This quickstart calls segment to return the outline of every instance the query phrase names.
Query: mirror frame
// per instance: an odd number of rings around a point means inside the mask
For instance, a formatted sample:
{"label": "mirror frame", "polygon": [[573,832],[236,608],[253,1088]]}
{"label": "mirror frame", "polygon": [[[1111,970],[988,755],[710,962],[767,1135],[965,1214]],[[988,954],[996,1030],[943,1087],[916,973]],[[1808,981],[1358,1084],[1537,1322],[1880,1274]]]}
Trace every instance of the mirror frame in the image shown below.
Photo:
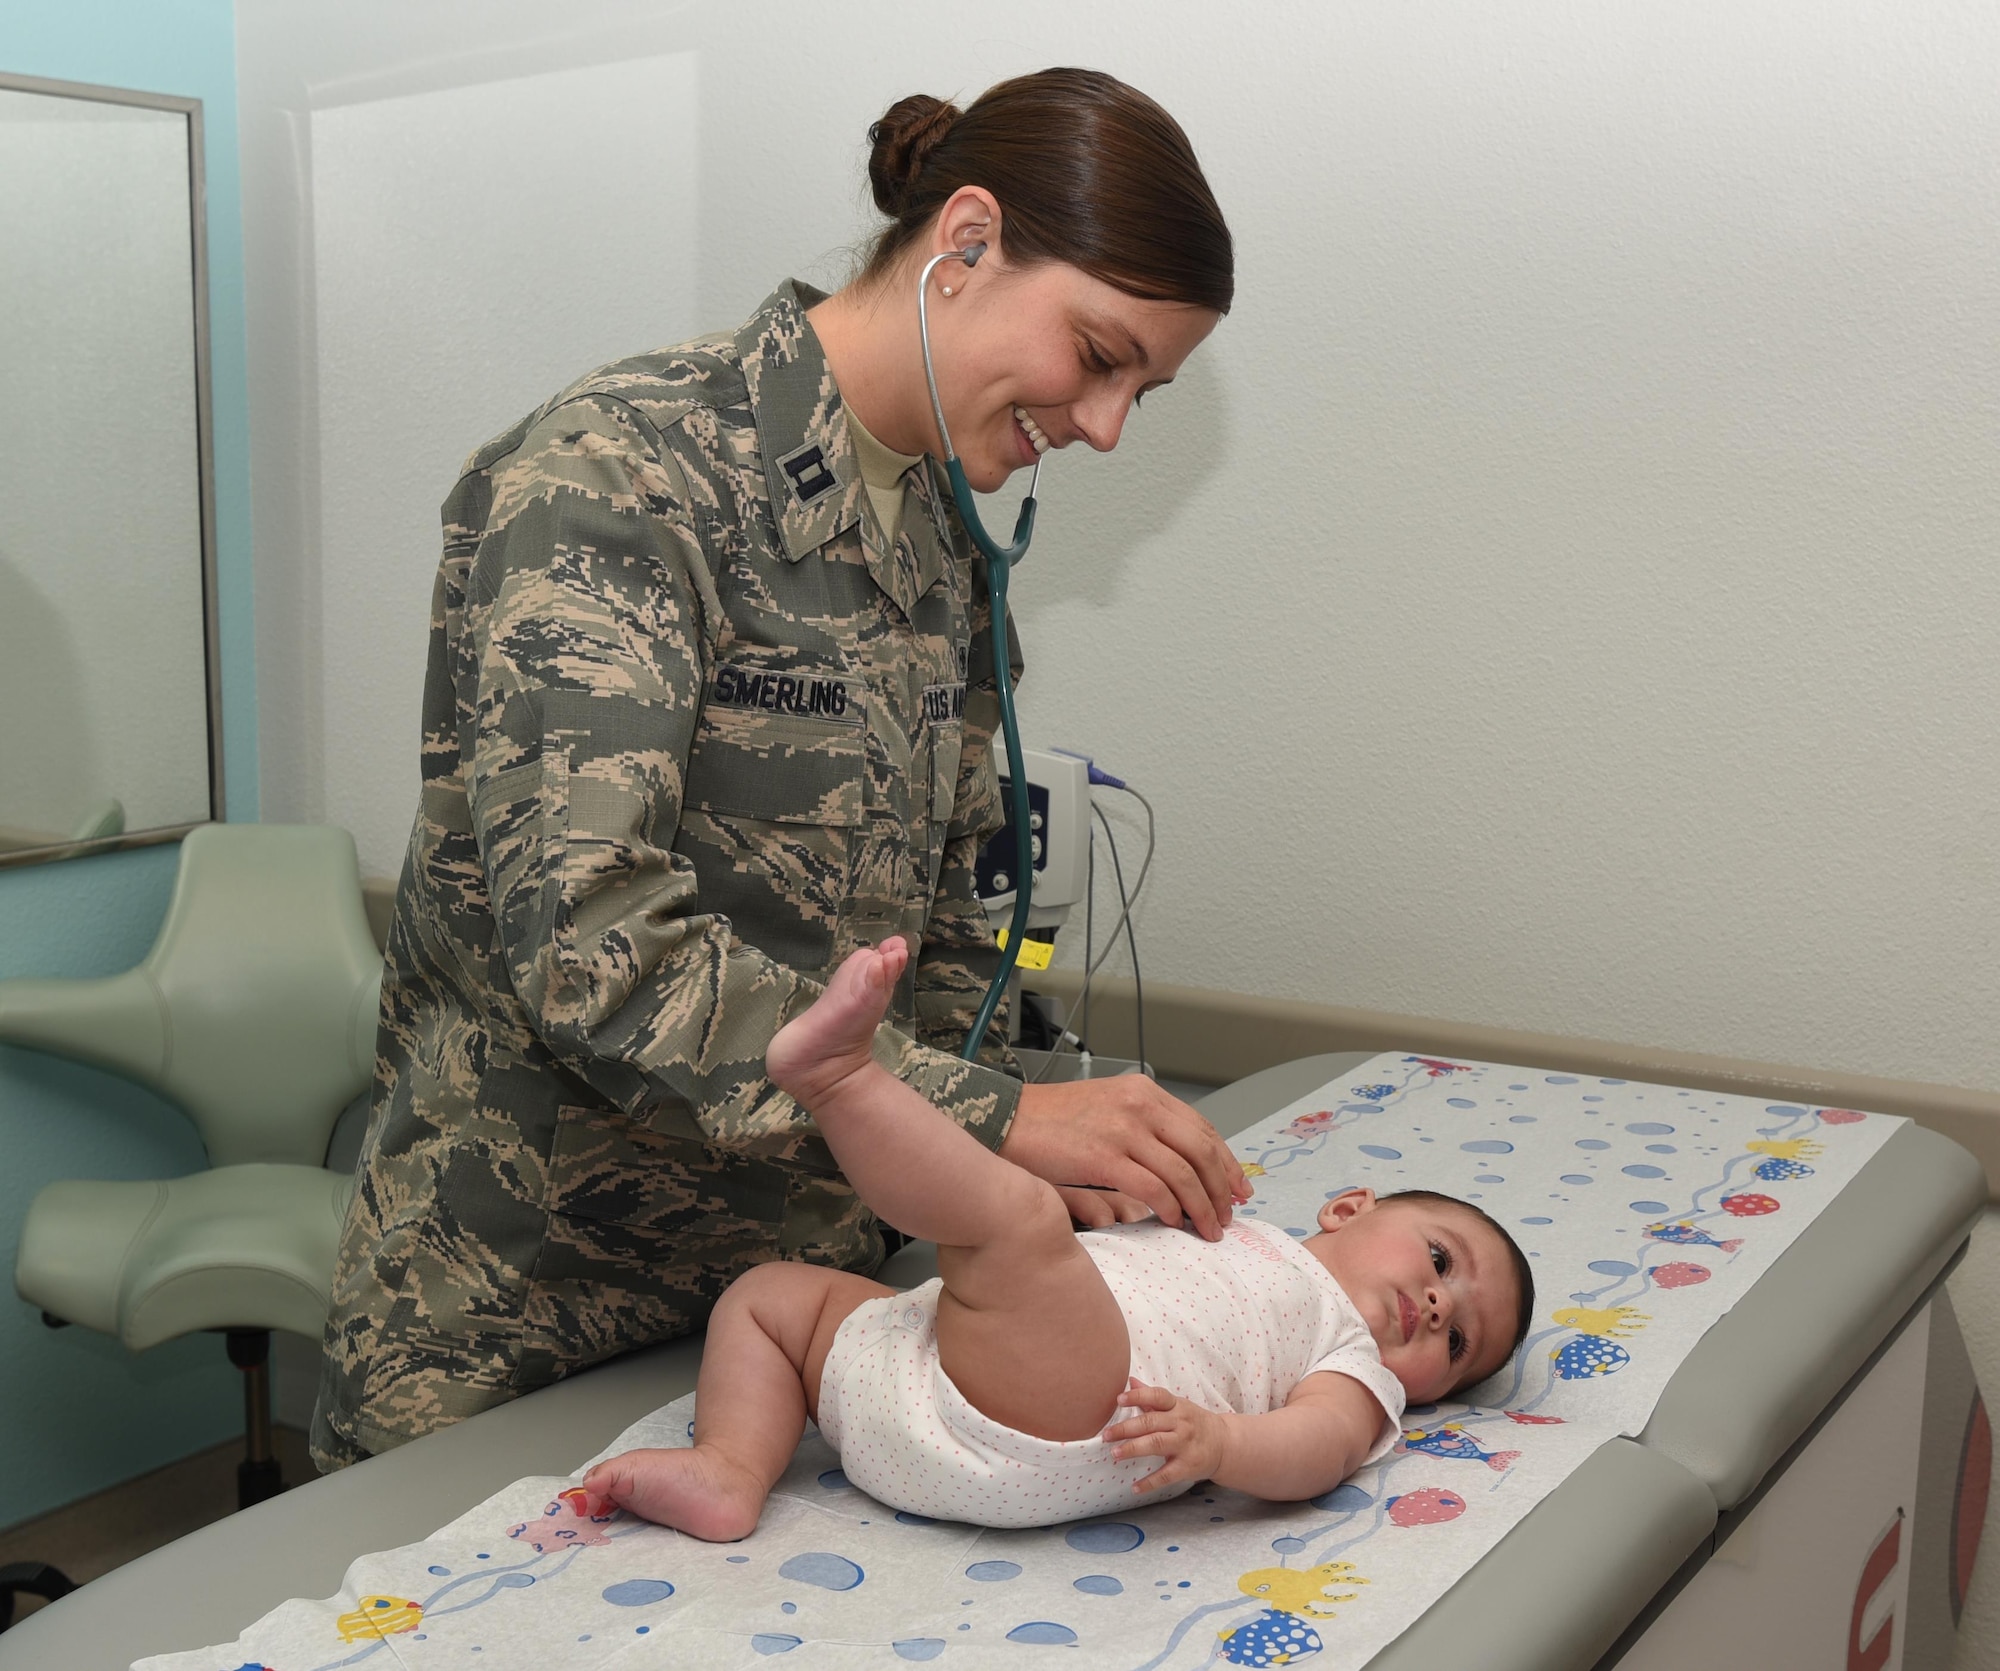
{"label": "mirror frame", "polygon": [[0,90],[151,109],[182,116],[186,127],[192,271],[194,371],[204,670],[207,723],[208,817],[94,839],[0,852],[0,868],[177,841],[204,822],[222,822],[226,816],[215,488],[203,109],[201,99],[0,72]]}

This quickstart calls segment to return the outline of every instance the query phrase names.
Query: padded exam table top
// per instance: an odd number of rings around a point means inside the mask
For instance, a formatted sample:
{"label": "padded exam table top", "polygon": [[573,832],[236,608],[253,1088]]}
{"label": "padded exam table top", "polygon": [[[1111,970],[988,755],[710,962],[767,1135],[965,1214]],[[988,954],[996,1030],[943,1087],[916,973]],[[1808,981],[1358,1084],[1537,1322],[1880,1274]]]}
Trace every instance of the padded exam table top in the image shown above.
{"label": "padded exam table top", "polygon": [[[1683,1363],[1638,1440],[1612,1439],[1534,1509],[1413,1626],[1371,1662],[1376,1671],[1409,1671],[1446,1662],[1539,1671],[1590,1667],[1705,1543],[1852,1381],[1954,1261],[1987,1198],[1983,1171],[1964,1149],[1915,1125],[1899,1130]],[[693,1389],[701,1348],[694,1337],[631,1355],[223,1520],[112,1572],[0,1634],[0,1671],[54,1665],[120,1671],[142,1656],[226,1641],[288,1597],[332,1594],[355,1557],[419,1540],[519,1477],[565,1474],[640,1417]],[[1226,1135],[1240,1131],[1370,1058],[1362,1052],[1306,1058],[1251,1076],[1206,1098],[1200,1107]],[[928,1249],[909,1247],[882,1274],[886,1280],[923,1281]]]}

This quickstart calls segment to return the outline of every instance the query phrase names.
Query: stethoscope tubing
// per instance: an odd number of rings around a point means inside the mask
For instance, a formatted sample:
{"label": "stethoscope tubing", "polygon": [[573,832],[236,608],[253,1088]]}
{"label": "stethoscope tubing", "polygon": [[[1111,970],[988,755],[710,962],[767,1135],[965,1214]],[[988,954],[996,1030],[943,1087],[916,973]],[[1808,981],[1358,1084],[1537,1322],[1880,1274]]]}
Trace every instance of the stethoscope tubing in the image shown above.
{"label": "stethoscope tubing", "polygon": [[960,1051],[962,1060],[974,1060],[1018,961],[1032,908],[1034,867],[1028,782],[1018,725],[1007,640],[1007,594],[1012,564],[1025,555],[1032,539],[1042,458],[1038,455],[1010,546],[1002,546],[984,530],[971,488],[952,443],[938,390],[928,330],[927,300],[931,275],[942,262],[961,261],[970,269],[985,252],[985,244],[976,244],[931,258],[921,270],[918,300],[919,328],[926,381],[952,496],[971,539],[986,559],[993,666],[1011,788],[1011,809],[1015,840],[1015,901],[1002,957]]}

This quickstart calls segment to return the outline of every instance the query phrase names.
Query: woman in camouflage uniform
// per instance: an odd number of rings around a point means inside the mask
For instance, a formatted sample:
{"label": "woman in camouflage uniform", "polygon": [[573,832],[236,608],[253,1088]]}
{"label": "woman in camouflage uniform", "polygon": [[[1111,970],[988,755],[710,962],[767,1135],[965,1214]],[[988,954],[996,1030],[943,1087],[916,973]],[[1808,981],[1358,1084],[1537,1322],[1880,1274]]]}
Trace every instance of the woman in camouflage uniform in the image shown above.
{"label": "woman in camouflage uniform", "polygon": [[337,1273],[313,1447],[323,1468],[383,1450],[615,1354],[699,1328],[723,1287],[753,1262],[792,1258],[872,1271],[884,1243],[801,1111],[764,1076],[765,1046],[855,945],[900,933],[915,953],[877,1053],[900,1076],[1009,1159],[1068,1190],[1080,1222],[1153,1212],[1216,1236],[1243,1184],[1241,1170],[1200,1116],[1143,1078],[1024,1088],[995,1025],[977,1064],[956,1056],[997,956],[972,884],[976,852],[1001,821],[990,745],[998,714],[983,571],[948,498],[917,345],[914,280],[929,255],[986,243],[978,268],[942,267],[931,312],[941,391],[970,481],[990,491],[1049,444],[1112,448],[1132,402],[1170,377],[1230,305],[1230,237],[1183,133],[1153,102],[1105,75],[1058,69],[999,85],[964,112],[926,97],[901,100],[872,131],[871,183],[890,222],[858,280],[831,298],[787,282],[739,330],[596,370],[473,455],[446,502],[425,698],[422,795],[389,937],[373,1110]]}

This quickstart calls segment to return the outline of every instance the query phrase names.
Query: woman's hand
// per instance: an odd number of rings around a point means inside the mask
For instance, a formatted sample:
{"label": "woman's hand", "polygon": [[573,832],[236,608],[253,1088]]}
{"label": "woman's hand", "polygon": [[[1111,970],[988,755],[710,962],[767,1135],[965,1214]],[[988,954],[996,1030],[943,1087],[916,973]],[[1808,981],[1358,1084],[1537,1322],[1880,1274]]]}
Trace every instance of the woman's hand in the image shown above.
{"label": "woman's hand", "polygon": [[1239,1163],[1207,1119],[1141,1074],[1023,1088],[1014,1122],[996,1153],[1060,1188],[1074,1219],[1093,1227],[1132,1217],[1130,1202],[1141,1203],[1169,1225],[1191,1224],[1206,1239],[1217,1240],[1236,1206],[1252,1193]]}
{"label": "woman's hand", "polygon": [[1225,1441],[1225,1418],[1159,1387],[1150,1387],[1132,1377],[1120,1399],[1121,1407],[1140,1409],[1141,1414],[1109,1426],[1102,1437],[1114,1444],[1113,1457],[1119,1461],[1154,1455],[1164,1459],[1161,1466],[1134,1484],[1140,1494],[1190,1480],[1213,1477],[1222,1464]]}

